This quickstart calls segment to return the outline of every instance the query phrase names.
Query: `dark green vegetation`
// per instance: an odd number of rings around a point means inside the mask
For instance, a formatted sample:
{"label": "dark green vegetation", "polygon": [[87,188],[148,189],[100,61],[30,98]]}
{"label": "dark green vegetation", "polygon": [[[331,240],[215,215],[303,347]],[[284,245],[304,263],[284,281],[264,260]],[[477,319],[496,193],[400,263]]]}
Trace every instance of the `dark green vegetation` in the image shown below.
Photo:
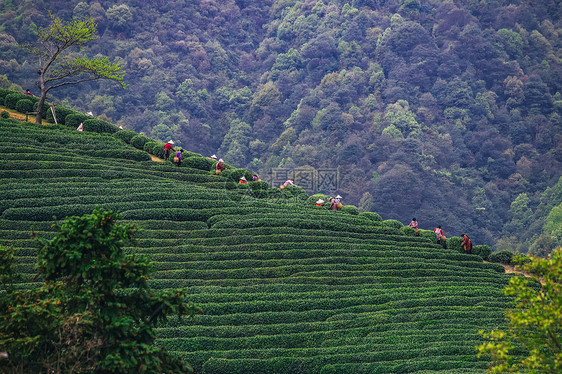
{"label": "dark green vegetation", "polygon": [[[353,214],[314,208],[299,191],[245,187],[239,187],[227,177],[217,177],[208,170],[127,158],[139,152],[112,134],[81,133],[62,126],[44,126],[0,120],[0,244],[14,247],[21,276],[21,287],[37,287],[33,271],[38,249],[29,235],[32,226],[37,236],[52,238],[51,217],[89,213],[97,206],[118,210],[125,223],[135,220],[141,228],[137,242],[125,248],[127,253],[148,256],[157,270],[149,283],[153,288],[163,290],[186,287],[190,300],[202,308],[205,314],[192,320],[171,319],[166,326],[157,329],[157,342],[190,363],[198,373],[394,373],[442,371],[452,373],[482,373],[489,359],[476,357],[475,346],[483,341],[477,331],[505,327],[504,313],[511,301],[501,293],[509,278],[499,264],[484,263],[481,257],[441,248],[426,232],[416,238],[393,221],[381,221],[377,214]],[[255,199],[249,195],[261,190],[266,198]]]}
{"label": "dark green vegetation", "polygon": [[550,373],[562,373],[562,316],[560,312],[562,308],[562,248],[557,248],[548,259],[528,256],[517,256],[515,261],[521,265],[521,269],[541,278],[542,287],[538,289],[536,281],[523,277],[515,277],[511,279],[508,286],[504,290],[505,294],[513,297],[516,305],[508,311],[506,316],[509,321],[509,327],[506,331],[498,330],[483,333],[490,342],[478,346],[479,354],[492,354],[493,364],[490,368],[490,373],[525,372]]}
{"label": "dark green vegetation", "polygon": [[[0,70],[13,82],[32,90],[37,77],[35,61],[15,44],[35,40],[34,30],[49,23],[47,9],[66,21],[74,17],[95,17],[101,38],[86,49],[87,56],[104,55],[124,66],[129,87],[125,92],[104,82],[56,92],[55,100],[108,117],[111,121],[166,142],[171,137],[191,151],[222,156],[227,162],[265,174],[272,167],[310,165],[316,168],[340,166],[343,201],[358,206],[363,193],[371,193],[375,210],[385,218],[397,218],[406,224],[414,215],[428,230],[442,224],[447,237],[467,232],[475,242],[542,255],[561,243],[561,236],[542,228],[552,208],[540,196],[556,183],[561,173],[562,48],[560,35],[562,8],[557,0],[497,0],[493,1],[405,0],[264,0],[260,1],[232,0],[127,1],[117,4],[113,1],[11,0],[0,3]],[[533,219],[528,223],[510,206],[522,193],[523,199]]]}
{"label": "dark green vegetation", "polygon": [[155,326],[171,314],[193,317],[199,309],[186,301],[186,294],[180,290],[152,290],[148,284],[149,274],[154,271],[147,256],[125,255],[123,247],[129,243],[137,228],[133,225],[117,224],[118,215],[113,212],[94,210],[91,214],[67,218],[63,224],[53,223],[57,233],[51,241],[32,235],[39,244],[37,267],[38,278],[45,282],[41,286],[25,290],[15,289],[16,279],[13,265],[14,251],[0,247],[0,286],[0,350],[9,356],[0,361],[0,370],[5,374],[30,373],[128,373],[181,374],[193,371],[184,361],[168,354],[164,348],[155,346]]}

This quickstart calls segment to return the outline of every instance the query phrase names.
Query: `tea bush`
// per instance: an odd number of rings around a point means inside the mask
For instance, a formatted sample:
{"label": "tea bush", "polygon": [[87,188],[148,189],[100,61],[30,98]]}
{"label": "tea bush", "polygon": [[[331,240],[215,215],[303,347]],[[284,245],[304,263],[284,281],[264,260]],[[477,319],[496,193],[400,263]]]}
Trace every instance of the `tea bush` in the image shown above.
{"label": "tea bush", "polygon": [[327,204],[329,205],[328,198],[328,196],[324,194],[320,193],[316,194],[314,194],[307,198],[306,203],[315,205],[317,200],[322,200]]}
{"label": "tea bush", "polygon": [[[205,158],[206,157],[196,156],[187,157],[185,151],[184,153],[183,166],[197,169],[201,170],[210,171],[215,163],[213,160]],[[235,181],[238,182],[238,180]]]}
{"label": "tea bush", "polygon": [[464,253],[464,251],[461,245],[461,244],[463,241],[463,239],[459,237],[449,237],[451,238],[447,238],[447,248],[451,250],[458,251],[456,252]]}
{"label": "tea bush", "polygon": [[99,133],[108,133],[112,134],[118,132],[119,128],[108,122],[102,120],[96,119],[88,119],[83,122],[84,131],[89,131]]}
{"label": "tea bush", "polygon": [[230,167],[225,170],[222,171],[221,176],[221,177],[225,177],[237,183],[238,183],[240,179],[244,176],[246,180],[251,181],[252,179],[252,174],[247,170]]}
{"label": "tea bush", "polygon": [[7,89],[1,89],[0,87],[0,102],[2,105],[6,105],[5,104],[4,100],[6,96],[10,94],[16,93],[18,92]]}
{"label": "tea bush", "polygon": [[504,250],[502,251],[495,252],[489,255],[488,260],[491,262],[508,265],[513,265],[513,261],[514,253],[508,250]]}
{"label": "tea bush", "polygon": [[124,141],[125,143],[130,144],[132,138],[138,135],[135,131],[130,130],[126,130],[122,129],[114,133],[113,136]]}
{"label": "tea bush", "polygon": [[5,118],[6,119],[10,117],[10,115],[8,111],[3,110],[0,114],[0,115],[1,118]]}
{"label": "tea bush", "polygon": [[15,109],[19,112],[22,113],[29,113],[34,111],[34,102],[28,99],[22,99],[17,101]]}
{"label": "tea bush", "polygon": [[73,114],[68,114],[65,118],[65,125],[71,127],[77,128],[80,124],[80,123],[84,123],[86,120],[91,119],[91,117],[81,113],[71,113]]}
{"label": "tea bush", "polygon": [[488,260],[491,253],[491,248],[487,245],[474,245],[473,248],[472,253],[478,255],[484,259],[482,260]]}
{"label": "tea bush", "polygon": [[381,216],[377,213],[373,212],[363,212],[359,214],[360,217],[364,217],[369,219],[375,222],[381,222],[383,221]]}
{"label": "tea bush", "polygon": [[144,144],[148,142],[153,141],[153,139],[141,134],[140,134],[133,136],[130,140],[130,144],[136,148],[138,149],[143,150]]}
{"label": "tea bush", "polygon": [[413,228],[409,226],[402,226],[400,230],[404,235],[409,236],[415,236],[415,232],[414,228]]}
{"label": "tea bush", "polygon": [[[59,105],[55,105],[54,107],[57,120],[57,124],[65,125],[65,120],[68,115],[73,114],[81,114],[81,113],[67,107]],[[53,123],[55,122],[51,109],[49,108],[46,112],[46,120]]]}
{"label": "tea bush", "polygon": [[356,206],[350,205],[344,205],[341,209],[342,212],[353,215],[359,215],[359,210]]}
{"label": "tea bush", "polygon": [[400,221],[392,219],[388,219],[383,221],[383,225],[390,227],[392,227],[398,229],[402,229],[403,225],[404,226]]}
{"label": "tea bush", "polygon": [[4,105],[10,109],[12,109],[16,110],[17,102],[24,99],[28,99],[29,96],[22,93],[8,93],[4,98]]}

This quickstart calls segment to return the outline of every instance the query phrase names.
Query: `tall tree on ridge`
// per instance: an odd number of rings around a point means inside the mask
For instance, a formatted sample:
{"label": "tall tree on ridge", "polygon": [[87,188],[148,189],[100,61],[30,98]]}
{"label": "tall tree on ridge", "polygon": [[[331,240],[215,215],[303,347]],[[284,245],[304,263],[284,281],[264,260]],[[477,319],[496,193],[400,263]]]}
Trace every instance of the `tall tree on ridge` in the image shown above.
{"label": "tall tree on ridge", "polygon": [[45,102],[47,93],[52,89],[66,85],[76,84],[81,82],[102,79],[111,80],[120,84],[124,88],[128,87],[124,82],[124,73],[121,66],[117,63],[112,63],[105,57],[86,58],[82,57],[72,57],[65,55],[74,47],[80,49],[88,42],[96,39],[97,25],[92,18],[81,20],[75,19],[68,23],[64,22],[50,13],[51,23],[46,27],[37,29],[38,40],[34,43],[24,45],[24,49],[38,57],[38,69],[39,79],[36,84],[40,91],[36,117],[36,122],[41,124],[41,110]]}

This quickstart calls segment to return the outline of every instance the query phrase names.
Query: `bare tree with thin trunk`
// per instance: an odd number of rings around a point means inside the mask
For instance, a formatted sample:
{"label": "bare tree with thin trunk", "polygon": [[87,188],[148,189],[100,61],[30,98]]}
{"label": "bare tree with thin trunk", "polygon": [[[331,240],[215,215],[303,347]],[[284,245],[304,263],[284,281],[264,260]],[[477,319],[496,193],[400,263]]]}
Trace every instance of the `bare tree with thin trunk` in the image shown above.
{"label": "bare tree with thin trunk", "polygon": [[82,20],[74,19],[67,24],[50,13],[51,22],[47,27],[37,29],[38,40],[34,43],[24,45],[24,49],[37,56],[39,67],[37,71],[39,78],[36,84],[40,91],[36,117],[36,122],[41,124],[41,110],[45,102],[47,93],[51,90],[58,87],[75,84],[86,81],[101,79],[111,80],[120,84],[124,88],[128,87],[124,82],[124,73],[121,66],[117,63],[112,63],[105,57],[88,58],[84,57],[70,57],[69,53],[73,47],[81,50],[85,44],[97,38],[97,25],[92,18]]}

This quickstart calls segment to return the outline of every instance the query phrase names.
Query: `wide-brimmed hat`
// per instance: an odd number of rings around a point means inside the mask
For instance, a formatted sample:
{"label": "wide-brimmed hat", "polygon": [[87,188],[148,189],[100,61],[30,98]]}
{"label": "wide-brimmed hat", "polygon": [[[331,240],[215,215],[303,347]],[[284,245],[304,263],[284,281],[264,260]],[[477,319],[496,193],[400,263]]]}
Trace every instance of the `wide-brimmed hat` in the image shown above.
{"label": "wide-brimmed hat", "polygon": [[211,156],[209,156],[213,159],[216,159],[218,157],[214,154]]}
{"label": "wide-brimmed hat", "polygon": [[174,145],[172,144],[176,144],[172,141],[174,140],[169,140],[168,143]]}
{"label": "wide-brimmed hat", "polygon": [[339,195],[336,196],[337,199],[341,199],[343,197]]}
{"label": "wide-brimmed hat", "polygon": [[219,162],[223,162],[223,161],[222,157],[220,160],[219,158]]}
{"label": "wide-brimmed hat", "polygon": [[240,179],[240,180],[247,181],[245,177],[243,175]]}
{"label": "wide-brimmed hat", "polygon": [[319,204],[324,204],[325,203],[324,200],[320,199],[319,201],[318,199],[316,203]]}

